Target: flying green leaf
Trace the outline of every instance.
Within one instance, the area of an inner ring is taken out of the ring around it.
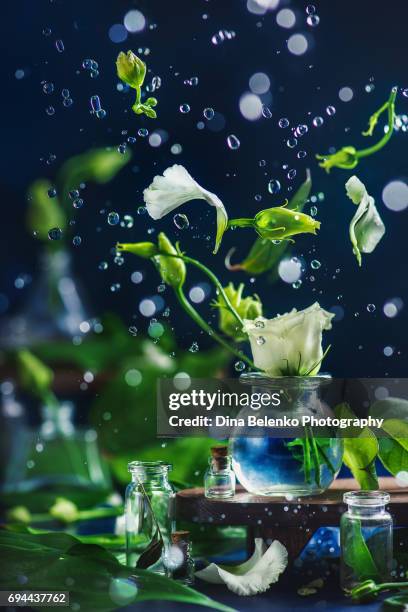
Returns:
[[[344,450],[343,461],[349,468],[359,484],[361,488],[367,490],[378,489],[378,481],[375,468],[375,460],[377,456],[379,448],[377,439],[373,432],[367,427],[362,428],[352,426],[347,428],[340,430],[339,434],[344,439]],[[357,418],[347,404],[342,404],[336,407],[335,413],[338,418]]]
[[[229,264],[228,268],[233,271],[237,271],[241,270],[253,275],[258,275],[276,268],[283,255],[288,248],[289,242],[284,240],[275,245],[270,239],[258,238],[254,243],[247,256],[241,263],[235,264]],[[292,197],[286,207],[289,210],[302,212],[310,193],[312,185],[310,170],[306,170],[306,179]]]

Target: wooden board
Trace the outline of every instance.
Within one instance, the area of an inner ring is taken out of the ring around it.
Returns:
[[[295,521],[297,525],[304,524],[311,528],[315,529],[321,526],[337,526],[341,515],[346,509],[342,499],[344,492],[359,489],[354,479],[337,479],[333,484],[330,489],[321,495],[310,497],[300,497],[292,499],[281,497],[255,496],[238,487],[234,498],[227,500],[215,500],[205,498],[203,488],[188,489],[177,492],[177,514],[180,519],[201,523],[211,523],[217,525],[245,525],[249,526],[270,525],[291,526]],[[391,495],[389,509],[393,517],[395,526],[408,525],[408,488],[402,488],[397,486],[395,478],[380,478],[380,489],[388,491]]]

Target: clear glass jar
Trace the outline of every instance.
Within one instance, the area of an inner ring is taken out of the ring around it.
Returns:
[[[165,566],[167,570],[168,576],[183,584],[190,585],[194,583],[194,571],[195,567],[194,560],[192,556],[192,545],[189,531],[176,531],[171,534],[171,544],[166,550],[163,558]]]
[[[342,590],[349,591],[364,580],[371,579],[377,582],[385,582],[390,581],[393,555],[393,521],[391,515],[386,511],[385,507],[391,497],[388,493],[380,491],[352,491],[344,494],[343,500],[348,506],[347,511],[342,515],[340,524],[341,556],[340,578]]]
[[[169,547],[171,534],[175,529],[175,493],[168,479],[168,474],[171,469],[172,465],[159,461],[150,462],[140,461],[133,461],[127,465],[132,479],[126,490],[125,501],[126,547],[126,559],[128,567],[135,567],[142,553],[149,545],[155,536],[156,528],[155,517],[161,532],[164,542],[164,552]],[[162,574],[167,574],[162,558],[147,569]]]
[[[209,466],[205,474],[204,481],[205,498],[224,499],[235,496],[235,491],[236,479],[235,474],[232,468],[231,458],[228,452],[228,446],[216,446],[211,448],[211,455],[209,458]]]
[[[322,493],[328,488],[336,476],[342,464],[343,450],[343,441],[335,436],[335,432],[329,429],[326,437],[315,437],[311,428],[304,428],[302,438],[289,438],[271,437],[269,428],[257,427],[256,436],[245,436],[246,429],[242,432],[239,427],[233,430],[230,440],[230,447],[233,468],[239,482],[251,493],[258,495],[283,495],[304,496]],[[329,377],[322,376],[310,377],[289,377],[269,378],[262,374],[253,373],[241,375],[240,382],[251,385],[252,393],[280,393],[281,405],[262,407],[256,411],[257,417],[280,418],[284,417],[299,418],[306,415],[321,416],[328,415],[328,409],[322,401],[321,394],[322,388],[330,381]],[[244,418],[255,412],[249,407],[244,409],[237,415]]]

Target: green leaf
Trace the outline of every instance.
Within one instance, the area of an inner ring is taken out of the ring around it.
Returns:
[[[4,559],[0,576],[0,587],[4,590],[21,590],[21,576],[27,579],[25,585],[32,590],[40,590],[45,588],[51,591],[70,591],[70,604],[79,604],[82,610],[108,612],[129,604],[150,600],[175,601],[205,606],[224,612],[232,612],[231,608],[218,603],[194,590],[169,579],[144,570],[127,568],[120,565],[114,556],[102,547],[95,545],[82,544],[76,537],[63,533],[32,534],[23,532],[8,531],[3,529],[0,533],[0,558]]]
[[[377,439],[373,432],[367,427],[362,428],[352,426],[345,429],[340,430],[339,434],[344,440],[344,448],[343,461],[351,471],[353,475],[362,488],[367,490],[378,489],[378,481],[375,468],[375,460],[378,454],[379,447]],[[336,417],[343,418],[357,418],[347,404],[342,404],[335,409]]]
[[[147,547],[142,553],[139,558],[137,562],[137,568],[143,569],[147,569],[153,565],[160,560],[162,553],[164,545],[163,539],[160,532],[159,528],[157,527],[155,532],[151,541]]]
[[[384,423],[383,428],[391,437],[379,439],[379,459],[384,466],[391,474],[395,476],[402,471],[408,471],[408,439],[397,436],[406,435],[408,431],[408,424],[398,420],[389,420]]]
[[[384,399],[374,402],[371,406],[368,414],[374,418],[397,419],[408,421],[408,400],[394,397],[388,397]]]
[[[274,244],[270,239],[257,238],[246,258],[241,263],[230,266],[231,270],[242,270],[252,275],[258,275],[268,271],[273,271],[277,266],[288,247],[289,241],[282,241],[278,244]],[[306,179],[295,193],[289,202],[286,208],[292,210],[302,211],[310,194],[312,183],[310,172],[311,171],[307,170]]]
[[[370,551],[363,536],[361,528],[361,524],[359,520],[353,520],[348,523],[345,535],[345,541],[342,547],[343,560],[353,571],[360,581],[368,579],[376,579],[378,576],[378,571]]]

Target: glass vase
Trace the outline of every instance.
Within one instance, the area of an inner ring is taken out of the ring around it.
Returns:
[[[343,590],[349,591],[362,582],[369,579],[381,583],[390,581],[393,555],[393,523],[391,515],[386,511],[385,507],[390,498],[388,493],[380,491],[355,491],[344,494],[344,501],[348,506],[347,511],[342,515],[340,525],[341,559],[340,579]]]
[[[339,471],[342,463],[343,443],[332,430],[323,437],[317,437],[309,426],[302,429],[302,437],[271,437],[269,428],[257,427],[256,436],[247,436],[238,429],[233,430],[230,442],[233,469],[240,484],[252,494],[274,496],[304,496],[322,493],[329,487]],[[256,411],[256,417],[282,418],[286,415],[291,418],[300,418],[307,415],[322,416],[328,410],[323,405],[321,398],[322,389],[329,379],[323,376],[311,377],[291,377],[269,378],[259,374],[245,374],[239,379],[245,384],[250,384],[252,393],[279,393],[281,401],[279,406],[263,407]],[[244,417],[255,412],[249,407],[243,409],[237,417]]]

